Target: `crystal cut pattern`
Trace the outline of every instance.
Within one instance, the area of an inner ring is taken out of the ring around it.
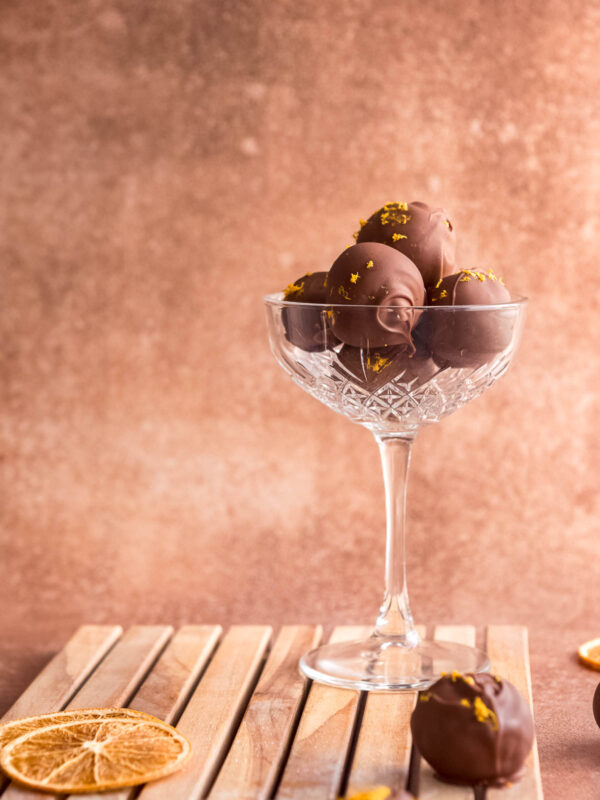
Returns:
[[[283,359],[281,351],[276,355],[281,364],[299,386],[333,410],[375,431],[415,431],[422,426],[437,422],[485,392],[507,370],[511,356],[505,352],[499,354],[492,360],[476,368],[440,368],[428,379],[405,377],[407,373],[400,373],[381,386],[370,388],[353,376],[338,359],[338,348],[320,352],[306,352],[288,343]]]

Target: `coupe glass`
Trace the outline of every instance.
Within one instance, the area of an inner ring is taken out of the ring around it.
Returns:
[[[384,598],[370,638],[359,641],[324,645],[303,655],[299,668],[309,678],[325,684],[361,690],[391,691],[426,688],[444,672],[476,672],[489,670],[489,661],[483,651],[465,645],[422,638],[417,632],[410,609],[406,583],[405,556],[405,516],[407,479],[413,440],[421,427],[441,420],[490,388],[506,371],[518,347],[525,316],[526,298],[515,298],[504,304],[479,306],[395,307],[323,305],[284,301],[282,293],[265,296],[270,345],[278,362],[298,386],[332,409],[371,430],[380,449],[385,489],[387,530]],[[396,343],[412,325],[412,344],[377,346],[366,341],[361,348],[341,344],[332,332],[330,321],[348,310],[356,315],[356,324],[364,331],[396,330]]]

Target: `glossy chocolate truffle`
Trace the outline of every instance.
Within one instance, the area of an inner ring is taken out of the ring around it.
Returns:
[[[515,316],[510,311],[496,310],[485,311],[458,309],[435,313],[426,312],[418,333],[426,339],[435,360],[441,366],[464,367],[475,367],[485,364],[510,344]],[[491,269],[487,272],[464,269],[442,279],[428,293],[428,302],[432,307],[486,305],[502,304],[510,301],[510,294],[499,277]]]
[[[293,344],[306,351],[321,351],[333,346],[337,341],[331,331],[327,309],[311,308],[300,305],[306,303],[327,304],[326,272],[308,273],[289,285],[284,291],[284,301],[298,303],[298,308],[291,306],[285,307],[282,312],[282,319],[288,340]]]
[[[338,355],[338,359],[346,370],[356,379],[358,383],[370,389],[375,390],[395,379],[412,389],[427,382],[439,369],[427,354],[419,353],[418,348],[411,356],[404,346],[385,346],[373,349],[353,347],[349,345],[343,345]]]
[[[414,741],[420,752],[440,778],[456,783],[498,786],[517,780],[521,777],[525,760],[531,749],[534,737],[534,724],[528,705],[511,683],[488,674],[466,674],[452,673],[441,678],[426,691],[420,694],[411,719],[411,728]]]
[[[600,728],[600,685],[599,683],[594,693],[593,704],[593,712],[596,723]]]
[[[329,272],[327,280],[329,302],[336,304],[331,313],[331,326],[336,337],[346,344],[358,347],[380,347],[386,345],[404,345],[410,352],[414,351],[411,332],[421,312],[410,307],[423,305],[425,301],[425,291],[423,281],[417,268],[407,257],[385,244],[368,242],[349,247],[336,259]]]
[[[445,210],[441,208],[433,208],[422,202],[415,201],[407,203],[390,202],[372,214],[367,221],[361,221],[361,228],[357,235],[357,242],[379,242],[391,246],[411,259],[420,271],[426,286],[434,285],[440,278],[452,273],[456,265],[455,255],[456,241],[453,226]]]

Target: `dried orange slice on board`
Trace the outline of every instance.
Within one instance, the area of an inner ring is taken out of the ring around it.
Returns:
[[[116,716],[105,719],[100,718],[66,722],[30,731],[9,742],[0,750],[0,765],[9,777],[28,788],[62,794],[103,791],[141,784],[163,777],[180,768],[190,755],[191,747],[187,739],[171,726],[149,718],[126,718]]]
[[[391,788],[384,786],[379,786],[372,789],[352,795],[351,800],[389,800],[391,793]]]
[[[578,650],[578,655],[581,661],[588,666],[597,670],[600,670],[600,638],[596,638],[581,645]]]
[[[73,721],[81,721],[90,719],[119,717],[124,718],[135,718],[158,719],[151,715],[128,708],[89,708],[56,712],[19,719],[0,725],[0,748],[4,747],[7,743],[24,734],[41,728]]]

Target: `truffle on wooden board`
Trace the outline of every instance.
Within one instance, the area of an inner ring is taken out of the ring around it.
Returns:
[[[534,726],[530,709],[515,687],[507,680],[484,673],[462,675],[455,672],[441,678],[426,691],[421,692],[411,718],[411,728],[414,741],[421,754],[432,767],[439,777],[450,782],[473,785],[501,786],[519,779],[522,774],[524,762],[532,747],[534,738]]]

